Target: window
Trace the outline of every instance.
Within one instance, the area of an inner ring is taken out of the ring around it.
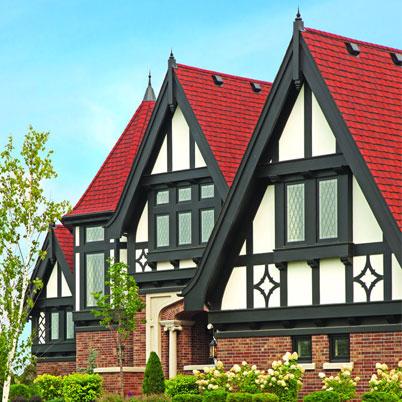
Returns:
[[[74,337],[74,328],[73,315],[72,311],[67,311],[66,314],[66,339],[73,339]]]
[[[52,312],[51,315],[51,319],[50,338],[52,340],[58,340],[59,338],[59,313],[57,312]]]
[[[299,183],[297,184],[291,184],[287,185],[287,241],[292,242],[305,241],[305,192],[304,183]]]
[[[104,241],[104,231],[103,227],[99,226],[95,226],[97,227],[87,227],[85,232],[86,242]]]
[[[307,363],[312,362],[312,340],[311,336],[295,336],[292,338],[293,350],[293,351],[297,352],[299,356],[299,362],[303,363]]]
[[[348,334],[344,334],[340,335],[332,335],[329,340],[330,346],[330,361],[335,362],[349,362],[350,350],[350,339]]]
[[[168,248],[182,248],[196,247],[207,242],[214,226],[216,213],[220,207],[220,200],[215,197],[215,188],[213,183],[193,183],[183,182],[174,187],[157,189],[150,194],[149,201],[150,226],[152,233],[150,233],[150,250],[167,251]]]
[[[86,307],[95,307],[96,303],[93,293],[98,292],[104,293],[104,253],[99,253],[95,254],[86,254]]]
[[[45,344],[46,342],[46,316],[45,312],[41,311],[38,318],[38,329],[37,327],[38,335],[38,343],[41,344]]]
[[[169,215],[160,215],[156,217],[156,243],[157,247],[164,247],[169,246]]]
[[[337,238],[338,234],[337,226],[338,224],[338,214],[337,191],[338,182],[336,178],[335,179],[323,180],[319,181],[319,238],[324,239]]]

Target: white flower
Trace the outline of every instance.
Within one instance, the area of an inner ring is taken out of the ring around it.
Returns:
[[[244,361],[242,363],[243,366],[247,365],[247,363],[248,362]]]
[[[398,363],[398,367],[401,368],[402,368],[402,361],[401,359]]]
[[[317,375],[320,376],[318,377],[322,379],[326,377],[325,373],[321,372]]]

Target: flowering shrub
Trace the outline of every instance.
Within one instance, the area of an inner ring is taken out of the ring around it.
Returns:
[[[335,376],[326,377],[325,373],[319,373],[319,376],[322,380],[323,385],[322,389],[328,391],[333,391],[339,394],[341,401],[346,401],[355,397],[356,393],[356,388],[357,384],[361,379],[358,377],[352,378],[351,374],[352,368],[344,366],[341,371]]]
[[[373,374],[369,382],[369,386],[371,391],[379,391],[387,393],[392,393],[396,395],[402,399],[402,359],[398,364],[398,368],[390,370],[386,364],[376,363],[376,374]]]
[[[225,372],[223,362],[218,361],[214,367],[205,367],[202,372],[196,370],[192,371],[196,378],[196,384],[198,385],[200,393],[207,391],[218,390],[230,390],[230,385],[228,382],[228,374]]]

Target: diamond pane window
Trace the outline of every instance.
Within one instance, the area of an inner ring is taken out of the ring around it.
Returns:
[[[169,191],[167,190],[163,190],[165,191],[158,191],[156,195],[156,204],[158,205],[165,204],[169,203]]]
[[[337,195],[337,179],[331,179],[329,180],[325,180],[319,181],[319,238],[322,239],[336,238],[338,236],[337,229],[338,218]]]
[[[164,247],[169,246],[170,242],[169,241],[169,215],[160,215],[156,217],[156,246],[159,247]]]
[[[179,188],[178,191],[178,200],[179,202],[190,201],[191,199],[191,187],[187,187],[183,188]]]
[[[58,340],[59,338],[59,313],[57,312],[52,312],[51,315],[51,340]]]
[[[102,241],[104,240],[104,231],[103,227],[99,226],[95,227],[87,227],[86,230],[86,240],[87,242]]]
[[[191,212],[184,212],[178,214],[178,241],[179,245],[182,245],[191,244],[191,219],[192,215]]]
[[[201,185],[201,199],[213,198],[214,196],[214,186],[213,184],[209,184],[207,185]]]
[[[86,303],[87,307],[92,307],[96,305],[96,301],[92,293],[99,292],[104,293],[104,255],[102,252],[97,254],[90,254],[86,255]]]
[[[287,242],[304,241],[305,239],[305,196],[304,183],[297,184],[287,185]]]
[[[213,229],[214,225],[214,209],[209,209],[207,210],[202,210],[201,213],[201,242],[203,243],[207,242]]]
[[[74,337],[74,329],[73,314],[71,311],[67,311],[69,312],[66,312],[66,339],[73,339]]]
[[[38,343],[40,344],[44,344],[46,341],[46,317],[45,312],[40,312],[38,320]]]

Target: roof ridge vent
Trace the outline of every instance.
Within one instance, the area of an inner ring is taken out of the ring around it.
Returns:
[[[390,53],[391,57],[391,58],[395,65],[401,66],[402,64],[402,54],[400,53],[392,52]]]
[[[360,49],[358,45],[358,44],[351,42],[345,42],[346,48],[347,50],[351,55],[356,56],[360,54]]]
[[[253,91],[257,93],[261,92],[262,89],[260,84],[256,82],[250,82],[250,84],[252,88]]]
[[[220,75],[214,74],[213,73],[212,77],[215,84],[216,85],[218,86],[222,86],[224,82],[222,77]]]

